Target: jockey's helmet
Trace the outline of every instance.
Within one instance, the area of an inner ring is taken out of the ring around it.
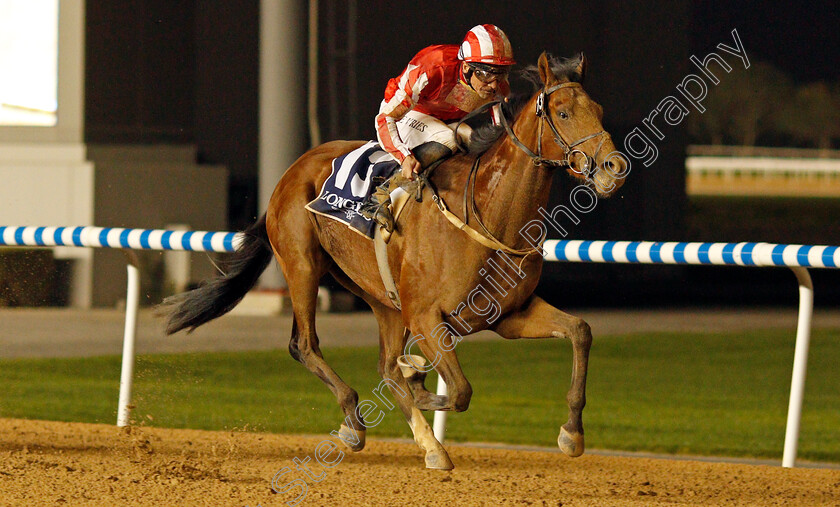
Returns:
[[[498,66],[509,66],[515,64],[511,44],[505,33],[498,27],[492,24],[484,24],[473,27],[466,35],[460,47],[458,58],[472,64],[484,64]]]

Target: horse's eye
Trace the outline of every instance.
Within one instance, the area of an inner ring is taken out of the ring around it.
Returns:
[[[565,120],[569,118],[568,114],[566,112],[562,111],[561,110],[558,114],[561,119]]]

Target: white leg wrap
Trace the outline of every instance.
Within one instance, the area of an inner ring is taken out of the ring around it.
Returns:
[[[404,355],[397,358],[397,363],[404,378],[409,378],[418,373],[426,374],[424,372],[427,362],[423,356],[416,355]]]

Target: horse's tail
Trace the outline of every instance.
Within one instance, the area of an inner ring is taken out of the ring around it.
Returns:
[[[254,285],[271,260],[273,255],[268,239],[266,228],[266,218],[264,214],[259,220],[244,231],[242,242],[225,264],[227,272],[215,278],[202,282],[200,286],[193,290],[166,298],[161,305],[168,316],[166,331],[167,336],[189,327],[189,333],[201,325],[225,314],[234,308]]]

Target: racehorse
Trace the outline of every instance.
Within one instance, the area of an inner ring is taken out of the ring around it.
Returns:
[[[244,239],[227,264],[227,273],[203,283],[197,289],[168,298],[163,304],[169,307],[168,335],[187,328],[191,330],[231,310],[255,284],[273,256],[278,261],[287,282],[294,315],[289,351],[294,358],[315,374],[332,390],[346,417],[339,434],[343,442],[355,452],[364,448],[366,426],[356,391],[346,384],[323,358],[314,326],[318,280],[329,271],[342,285],[369,304],[379,324],[380,355],[378,370],[410,425],[415,441],[425,452],[426,468],[453,469],[452,461],[436,438],[420,410],[467,411],[473,389],[460,368],[455,348],[462,335],[490,329],[507,339],[567,338],[573,346],[572,382],[567,397],[569,415],[558,436],[558,445],[567,456],[580,456],[584,450],[583,412],[591,330],[583,320],[556,309],[534,294],[543,263],[540,246],[521,233],[522,228],[540,218],[539,210],[547,205],[554,170],[560,168],[601,197],[609,197],[620,187],[630,166],[623,158],[610,156],[618,152],[601,123],[603,110],[581,87],[587,64],[583,54],[562,61],[543,53],[532,73],[539,88],[501,132],[487,143],[482,155],[460,153],[446,160],[430,174],[424,196],[435,193],[433,198],[407,204],[387,248],[389,264],[401,298],[401,310],[388,298],[376,261],[373,243],[343,224],[307,211],[305,205],[316,198],[331,169],[331,160],[364,144],[360,141],[332,141],[314,148],[300,157],[280,178],[264,216],[245,231]],[[427,363],[406,349],[416,344],[450,389],[447,396],[431,394],[423,385]],[[448,210],[468,225],[481,224],[483,244],[453,225],[441,212],[448,201]],[[486,266],[493,266],[493,277]]]

